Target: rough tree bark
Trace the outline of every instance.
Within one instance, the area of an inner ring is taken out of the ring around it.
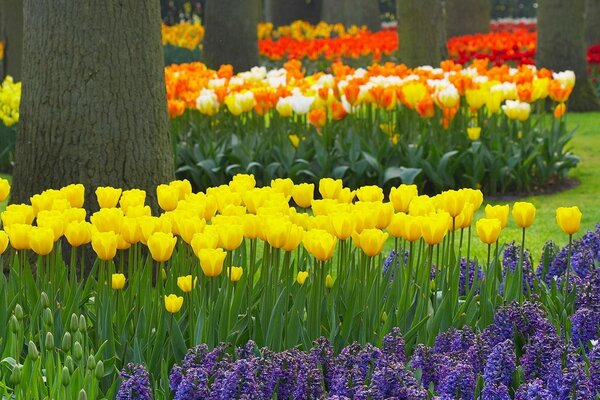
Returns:
[[[586,0],[585,21],[585,36],[587,47],[595,44],[600,44],[600,0]]]
[[[323,20],[329,23],[341,23],[346,26],[355,25],[361,26],[366,25],[370,31],[377,31],[381,29],[381,24],[379,6],[379,0],[322,0],[322,8],[321,12]]]
[[[204,61],[210,68],[217,68],[224,63],[233,65],[235,71],[245,71],[258,65],[257,27],[260,17],[260,3],[256,0],[207,0],[205,8],[205,14]]]
[[[577,82],[569,100],[569,109],[576,111],[585,111],[598,110],[600,106],[588,78],[584,38],[584,18],[585,0],[574,0],[567,2],[560,0],[539,0],[537,14],[538,26],[536,60],[536,66],[545,67],[556,71],[571,70],[575,71]]]
[[[397,7],[398,33],[400,39],[399,50],[399,57],[400,61],[410,67],[425,65],[437,66],[446,57],[447,53],[444,21],[445,15],[441,0],[397,0]]]
[[[469,34],[486,33],[490,31],[491,7],[491,0],[446,0],[445,6],[446,14],[446,34],[448,38]]]
[[[3,10],[2,14],[3,20],[2,24],[4,32],[4,72],[12,77],[17,81],[21,81],[22,63],[23,39],[23,4],[22,0],[3,0]]]
[[[74,181],[86,185],[86,206],[91,209],[98,208],[93,194],[97,186],[109,185],[126,189],[134,187],[146,190],[150,203],[155,203],[155,187],[174,178],[174,164],[169,135],[162,53],[159,0],[108,0],[99,2],[92,0],[56,0],[50,1],[24,0],[25,20],[23,82],[19,129],[17,140],[12,196],[11,202],[28,202],[31,195],[48,188],[59,188]]]
[[[291,23],[296,20],[302,20],[310,22],[312,24],[317,24],[321,19],[321,0],[265,0],[265,12],[266,20],[270,22],[275,26],[289,25]]]

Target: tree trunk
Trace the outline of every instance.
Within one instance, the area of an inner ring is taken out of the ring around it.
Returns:
[[[232,64],[236,72],[248,70],[258,64],[257,26],[260,16],[259,12],[260,6],[256,0],[208,0],[205,7],[204,62],[211,68],[217,68],[223,64]]]
[[[4,31],[4,22],[3,18],[4,0],[0,0],[0,82],[3,81],[5,75],[4,72],[4,44],[5,40]]]
[[[309,22],[312,24],[317,24],[321,18],[321,0],[265,0],[265,8],[266,20],[272,23],[275,27],[279,26],[288,25],[297,20],[301,20]]]
[[[555,71],[574,70],[576,77],[576,84],[569,100],[570,109],[576,111],[590,111],[599,109],[599,104],[588,78],[584,39],[584,18],[585,0],[574,0],[567,2],[560,0],[539,0],[537,14],[538,24],[536,62],[537,66],[551,69]]]
[[[99,2],[91,0],[56,0],[50,1],[24,0],[25,21],[23,81],[19,129],[17,138],[12,197],[14,203],[28,202],[31,195],[48,188],[58,188],[70,183],[83,183],[86,188],[86,205],[88,209],[98,208],[94,194],[96,187],[109,185],[126,189],[135,187],[146,190],[150,204],[156,205],[156,186],[174,178],[174,161],[169,135],[161,40],[159,0],[108,0]]]
[[[447,54],[444,24],[445,16],[441,0],[397,0],[397,12],[399,43],[399,57],[400,61],[410,67],[425,65],[438,66]]]
[[[347,27],[354,25],[361,26],[365,24],[370,31],[377,31],[381,29],[381,24],[379,6],[379,0],[322,0],[322,19],[329,23],[340,23]]]
[[[23,53],[23,4],[22,0],[3,0],[3,13],[4,43],[4,61],[5,73],[12,76],[16,82],[21,80],[21,68]]]
[[[586,0],[585,23],[585,38],[588,47],[595,44],[600,44],[600,0]]]
[[[491,0],[446,0],[445,6],[446,14],[446,33],[448,38],[457,36],[474,34],[479,33],[488,33],[490,29],[491,9]]]

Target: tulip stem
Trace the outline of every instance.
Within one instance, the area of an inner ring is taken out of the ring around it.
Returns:
[[[569,234],[569,243],[567,251],[566,275],[565,282],[563,285],[564,297],[564,303],[566,309],[567,307],[567,298],[569,290],[568,288],[569,284],[570,270],[570,261],[572,249],[572,234]]]
[[[523,300],[522,275],[523,276],[524,253],[525,243],[525,228],[522,228],[522,242],[521,246],[520,257],[517,272],[517,277],[516,282],[518,289],[517,293],[517,297],[519,304],[522,304]]]

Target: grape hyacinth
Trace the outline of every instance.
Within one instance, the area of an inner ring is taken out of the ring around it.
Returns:
[[[150,380],[148,372],[142,365],[129,363],[120,374],[124,379],[119,388],[116,398],[118,400],[149,400],[153,398],[150,384]]]

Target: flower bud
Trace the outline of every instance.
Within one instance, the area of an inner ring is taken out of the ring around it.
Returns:
[[[53,350],[55,346],[53,334],[51,332],[47,332],[45,340],[45,346],[46,350],[52,351]]]
[[[70,383],[70,373],[68,367],[64,366],[62,370],[61,382],[63,386],[67,387]]]
[[[34,342],[30,340],[28,344],[28,357],[31,358],[32,361],[36,361],[39,357],[39,352]]]
[[[94,356],[93,355],[89,355],[88,357],[87,364],[87,368],[90,370],[94,370],[96,366],[96,361]]]
[[[17,365],[15,365],[12,370],[12,371],[9,382],[14,386],[19,385],[21,380],[21,367]]]
[[[41,305],[44,308],[49,308],[50,306],[50,302],[48,296],[46,292],[42,292],[40,297]]]
[[[22,321],[24,317],[23,309],[22,308],[20,304],[16,304],[15,308],[14,309],[14,314],[16,317],[18,321]]]
[[[42,319],[45,326],[48,327],[52,327],[54,323],[52,312],[49,308],[45,308],[43,311],[42,315]]]
[[[73,346],[73,356],[78,363],[82,358],[83,356],[83,349],[81,345],[78,341],[76,341]]]
[[[87,325],[86,320],[84,315],[83,314],[79,316],[78,329],[79,331],[83,333],[87,331]]]
[[[87,394],[85,390],[86,389],[81,389],[81,391],[79,393],[78,400],[87,400]]]
[[[65,358],[65,365],[71,373],[74,371],[74,363],[72,358],[70,355]]]
[[[94,373],[96,378],[96,379],[101,380],[104,376],[104,368],[103,363],[100,359],[96,365]]]
[[[16,315],[12,315],[9,320],[9,327],[12,333],[16,334],[19,330],[20,326],[19,322],[15,316]]]
[[[77,331],[78,327],[78,318],[76,314],[74,312],[71,316],[70,323],[70,331],[74,332]]]
[[[62,351],[67,352],[71,350],[72,339],[71,334],[67,331],[66,331],[62,339],[61,347]]]

